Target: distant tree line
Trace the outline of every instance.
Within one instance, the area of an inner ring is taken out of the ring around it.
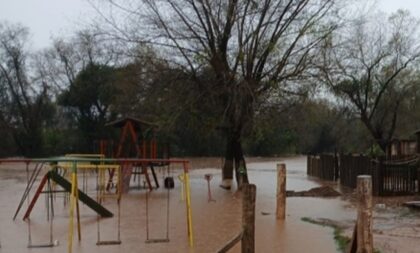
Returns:
[[[351,19],[344,19],[342,13],[349,10],[334,1],[201,1],[165,0],[159,9],[154,0],[138,3],[149,14],[145,16],[128,10],[138,9],[111,0],[108,7],[128,14],[130,26],[117,23],[117,18],[105,20],[99,18],[96,26],[81,30],[68,39],[55,38],[50,47],[39,51],[31,50],[28,29],[18,24],[0,23],[0,156],[47,156],[73,152],[92,152],[95,139],[117,139],[116,130],[106,126],[108,122],[127,115],[159,124],[159,140],[171,143],[172,154],[176,156],[222,156],[231,162],[224,165],[226,171],[244,166],[243,156],[273,156],[287,154],[331,152],[337,151],[363,153],[378,147],[381,151],[394,137],[407,137],[420,126],[420,85],[418,21],[406,11],[398,11],[386,18],[384,13],[357,15]],[[100,17],[104,17],[102,10],[97,8]]]

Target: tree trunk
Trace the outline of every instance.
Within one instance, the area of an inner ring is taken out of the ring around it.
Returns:
[[[247,170],[246,163],[244,158],[242,146],[240,140],[236,140],[233,144],[234,149],[235,169],[236,180],[238,185],[238,190],[241,190],[243,184],[248,182]]]
[[[231,188],[234,172],[235,170],[235,176],[238,186],[239,191],[243,183],[248,183],[248,180],[246,164],[244,157],[241,143],[240,138],[236,137],[229,136],[227,139],[226,146],[225,161],[222,170],[222,183],[220,186],[225,189],[229,189]]]
[[[386,152],[386,148],[389,142],[389,140],[386,140],[383,136],[383,134],[373,127],[367,116],[364,114],[362,114],[361,120],[371,134],[374,138],[375,142],[376,142],[383,152]]]
[[[225,101],[227,105],[225,120],[225,124],[227,127],[225,128],[226,144],[225,162],[223,168],[223,177],[222,188],[230,189],[233,176],[233,171],[235,171],[236,179],[238,186],[238,190],[240,190],[243,183],[248,183],[247,169],[242,147],[241,141],[246,129],[250,129],[252,123],[253,107],[254,100],[253,93],[250,93],[248,82],[240,82],[233,86],[228,86],[232,89]]]
[[[222,170],[222,184],[219,186],[225,189],[230,190],[232,184],[233,176],[233,165],[234,155],[233,149],[232,142],[231,138],[227,138],[226,145],[225,155],[224,160],[224,164]]]

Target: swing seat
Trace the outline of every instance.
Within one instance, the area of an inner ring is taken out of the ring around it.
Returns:
[[[43,244],[31,245],[26,246],[29,248],[43,248],[52,247],[56,246],[52,243],[46,243],[48,244]]]
[[[100,241],[95,244],[99,246],[104,245],[120,245],[122,242],[120,240],[116,240],[114,241]]]
[[[174,181],[173,177],[166,177],[164,180],[164,187],[167,189],[173,189],[174,187]]]
[[[163,238],[161,239],[148,239],[144,242],[147,243],[169,243],[170,239],[169,241],[169,238],[163,239]]]

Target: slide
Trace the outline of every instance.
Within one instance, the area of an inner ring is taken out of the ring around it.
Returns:
[[[71,192],[71,183],[54,171],[49,171],[44,177],[41,181],[37,191],[32,200],[23,218],[24,220],[28,218],[32,209],[36,202],[46,182],[46,179],[49,178],[54,181],[68,192]],[[86,204],[90,208],[103,217],[113,217],[113,214],[108,210],[86,194],[79,189],[78,190],[79,200]]]

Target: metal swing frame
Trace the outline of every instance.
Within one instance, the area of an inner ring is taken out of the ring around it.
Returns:
[[[117,240],[101,240],[100,230],[101,230],[100,226],[100,222],[101,218],[99,214],[97,217],[97,241],[96,245],[100,246],[103,245],[118,245],[122,244],[121,239],[120,227],[121,223],[121,206],[122,184],[122,169],[120,165],[113,171],[117,171],[117,181],[116,185],[117,185],[115,194],[109,193],[106,192],[107,184],[109,183],[106,179],[105,173],[106,169],[97,167],[97,199],[98,203],[102,204],[102,201],[108,198],[116,198],[118,207],[117,216]]]
[[[49,242],[47,243],[35,244],[32,243],[31,228],[31,224],[30,217],[27,218],[28,226],[28,243],[27,247],[30,248],[48,248],[52,247],[57,246],[54,242],[53,235],[53,219],[54,215],[53,200],[53,191],[50,178],[48,178],[47,181],[47,191],[43,191],[42,193],[46,193],[47,195],[47,199],[46,203],[47,209],[47,220],[48,220],[50,224],[49,231]]]
[[[0,159],[0,163],[14,163],[18,162],[30,164],[31,163],[35,163],[37,167],[46,163],[67,163],[66,167],[71,168],[71,185],[70,204],[69,227],[67,245],[68,243],[68,252],[72,252],[72,248],[74,224],[74,214],[77,207],[78,192],[77,187],[77,163],[108,163],[112,164],[131,163],[156,163],[160,164],[164,163],[171,164],[181,164],[183,168],[183,181],[185,193],[186,212],[187,218],[186,222],[187,224],[187,231],[189,246],[193,248],[194,244],[192,217],[191,198],[189,176],[190,165],[189,161],[180,159],[156,159],[122,158],[84,158],[62,157],[53,157],[51,158],[41,158],[31,159],[27,158],[21,159]],[[29,193],[31,186],[27,184],[27,189],[25,189],[24,196],[22,197],[23,201]],[[79,222],[78,227],[79,229]]]
[[[149,224],[149,199],[149,191],[146,192],[146,238],[145,243],[166,243],[170,242],[169,235],[170,205],[170,188],[166,188],[167,192],[166,211],[166,238],[150,238],[149,235],[149,229],[150,231]],[[168,177],[170,174],[170,168],[168,164]]]

